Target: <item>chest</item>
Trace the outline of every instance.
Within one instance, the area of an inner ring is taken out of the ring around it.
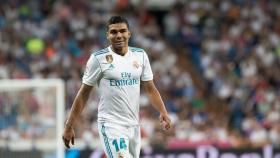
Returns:
[[[109,55],[105,57],[101,64],[101,66],[103,73],[103,78],[106,79],[112,79],[116,80],[127,79],[139,79],[142,73],[142,69],[143,65],[142,60],[140,60],[138,56],[132,56],[132,55],[128,57],[123,57],[116,55]]]

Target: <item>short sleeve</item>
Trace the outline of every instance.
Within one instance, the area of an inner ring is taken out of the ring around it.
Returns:
[[[145,51],[143,54],[143,68],[141,76],[141,81],[146,81],[153,80],[153,75],[151,67],[148,56],[147,55]]]
[[[82,77],[82,82],[87,85],[94,86],[97,82],[100,79],[102,70],[101,69],[100,64],[98,60],[95,56],[95,55],[92,54],[87,62],[85,71],[84,72],[83,79]]]

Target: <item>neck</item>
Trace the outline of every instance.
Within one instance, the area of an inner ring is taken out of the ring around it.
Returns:
[[[117,48],[115,48],[111,46],[111,49],[116,53],[122,56],[123,56],[127,53],[128,49],[128,47],[124,47],[119,49]]]

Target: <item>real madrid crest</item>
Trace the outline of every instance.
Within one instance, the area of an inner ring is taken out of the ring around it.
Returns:
[[[137,69],[139,68],[139,63],[137,61],[133,61],[133,67]]]
[[[113,61],[113,56],[111,55],[106,55],[106,60],[108,63],[112,63]]]
[[[118,154],[118,158],[124,158],[124,156],[120,151]]]

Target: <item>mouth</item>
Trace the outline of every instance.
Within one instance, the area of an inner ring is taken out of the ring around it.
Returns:
[[[124,44],[124,42],[122,41],[118,41],[120,42],[114,42],[116,43],[114,44],[119,46]]]

